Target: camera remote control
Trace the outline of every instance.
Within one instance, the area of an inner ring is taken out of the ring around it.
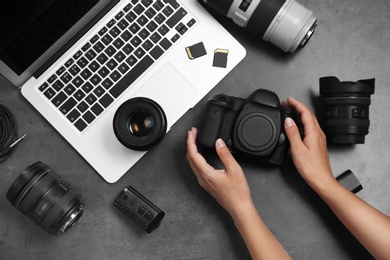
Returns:
[[[148,233],[149,233],[155,229],[159,226],[161,221],[165,215],[165,213],[141,194],[139,192],[129,185],[118,195],[113,204],[117,208],[121,211],[132,220],[134,221]]]

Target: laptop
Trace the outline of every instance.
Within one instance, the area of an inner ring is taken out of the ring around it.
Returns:
[[[121,144],[115,136],[113,128],[113,117],[119,106],[129,99],[135,97],[144,97],[152,99],[162,107],[167,117],[168,130],[187,111],[201,99],[246,56],[245,49],[195,0],[66,0],[47,0],[33,1],[9,0],[2,4],[0,17],[2,38],[0,42],[0,73],[21,90],[22,94],[107,182],[114,183],[130,169],[146,152],[130,150]],[[214,53],[222,48],[228,56],[226,66],[213,66]],[[197,47],[204,46],[198,58],[188,54],[192,45]]]

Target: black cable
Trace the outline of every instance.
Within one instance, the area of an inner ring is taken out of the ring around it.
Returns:
[[[11,155],[14,151],[16,147],[15,143],[17,140],[18,136],[18,132],[16,122],[14,117],[10,110],[9,110],[4,106],[0,104],[0,163],[1,163],[7,160]]]

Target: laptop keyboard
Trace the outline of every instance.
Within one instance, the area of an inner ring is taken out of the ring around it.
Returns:
[[[79,50],[68,60],[43,84],[38,88],[43,94],[63,115],[71,123],[81,132],[96,120],[102,113],[108,107],[140,76],[184,35],[196,22],[183,7],[175,0],[154,1],[150,0],[133,0],[111,20]],[[188,21],[184,24],[182,20]]]

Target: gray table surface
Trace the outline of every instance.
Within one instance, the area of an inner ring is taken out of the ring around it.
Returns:
[[[207,99],[215,94],[223,93],[239,97],[246,97],[257,88],[265,88],[275,91],[282,100],[292,95],[314,109],[319,91],[319,77],[334,75],[343,80],[356,80],[376,77],[376,92],[373,96],[370,111],[371,126],[364,145],[339,147],[329,146],[329,154],[335,176],[350,168],[365,187],[358,195],[386,214],[390,214],[390,181],[389,174],[390,162],[389,115],[390,79],[390,2],[386,0],[301,0],[301,4],[312,10],[319,20],[319,25],[312,39],[304,49],[293,55],[284,53],[270,44],[257,39],[217,14],[216,18],[247,48],[247,57],[203,99],[177,122],[160,145],[146,154],[131,170],[115,184],[107,184],[21,95],[19,91],[12,87],[5,78],[0,79],[0,103],[11,108],[16,117],[20,133],[29,133],[29,137],[21,143],[12,157],[0,165],[0,259],[246,259],[250,257],[245,245],[228,214],[198,185],[185,157],[187,131],[193,126],[199,126]],[[240,158],[240,162],[246,174],[255,204],[266,224],[294,259],[371,259],[370,255],[342,225],[329,209],[298,175],[290,159],[281,167],[268,166]],[[8,188],[23,169],[39,160],[48,164],[82,194],[87,204],[85,212],[79,222],[65,234],[58,237],[48,234],[11,206],[5,197]],[[114,198],[129,183],[166,212],[161,226],[151,234],[147,234],[125,218],[112,205]]]

